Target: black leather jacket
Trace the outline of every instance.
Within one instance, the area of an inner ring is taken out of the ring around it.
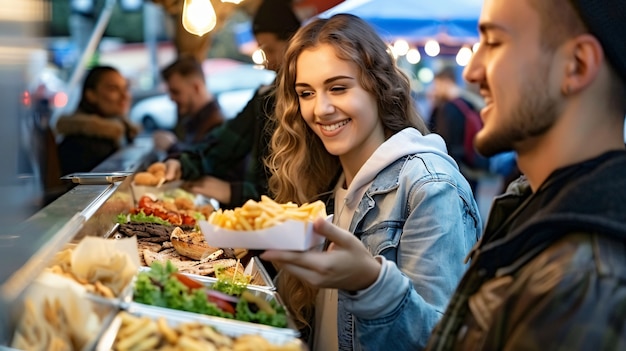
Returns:
[[[431,337],[428,350],[626,350],[626,151],[617,151],[605,154],[595,159],[555,171],[536,193],[531,193],[524,181],[513,185],[510,192],[496,199],[482,240],[472,252],[472,264],[457,289],[443,318]]]

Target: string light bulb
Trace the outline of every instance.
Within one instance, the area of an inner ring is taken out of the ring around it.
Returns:
[[[253,52],[252,57],[253,62],[257,65],[264,65],[267,61],[265,53],[262,49],[259,48]]]
[[[459,66],[465,66],[469,63],[471,59],[473,54],[472,50],[468,47],[465,46],[461,48],[460,49],[456,56],[456,61]]]
[[[395,52],[398,56],[402,56],[406,55],[410,48],[409,44],[406,40],[400,39],[394,43],[393,48]]]
[[[413,49],[409,49],[406,55],[406,58],[409,63],[413,64],[417,64],[421,60],[421,56],[419,52],[416,48],[411,48]]]
[[[435,40],[428,40],[425,45],[425,50],[426,54],[432,57],[436,57],[440,52],[440,47],[439,43]]]
[[[215,10],[212,5],[210,0],[185,0],[183,5],[182,20],[183,27],[190,33],[195,35],[202,36],[214,29],[217,23],[217,18]]]

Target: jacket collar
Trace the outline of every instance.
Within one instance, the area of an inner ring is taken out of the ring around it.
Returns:
[[[529,260],[551,243],[570,233],[577,232],[596,233],[612,237],[621,241],[626,241],[626,176],[626,151],[613,151],[594,159],[556,171],[535,194],[528,195],[527,190],[514,195],[519,206],[512,206],[512,212],[499,214],[505,219],[500,222],[501,228],[495,229],[492,225],[491,213],[486,232],[473,255],[480,262],[474,262],[487,270],[488,275],[493,274],[495,269],[508,266],[520,259]],[[524,215],[524,211],[532,201],[541,201],[540,210],[530,214],[520,226],[506,230],[506,225],[520,216]],[[503,201],[511,201],[511,195],[497,199],[493,208],[500,206]]]

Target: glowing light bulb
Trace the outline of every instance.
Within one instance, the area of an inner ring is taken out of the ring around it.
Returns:
[[[224,3],[229,3],[238,4],[244,1],[245,0],[220,0]]]
[[[434,74],[432,70],[426,67],[422,67],[418,72],[417,75],[419,80],[423,83],[427,84],[431,82],[434,78]]]
[[[184,3],[182,15],[182,22],[183,26],[189,33],[200,36],[204,35],[213,29],[217,23],[217,18],[216,13],[212,5],[210,0],[185,0]]]
[[[426,54],[432,57],[436,57],[440,52],[440,46],[438,42],[434,40],[430,40],[426,42],[425,46],[425,50]]]
[[[480,42],[475,43],[472,47],[472,51],[475,52],[477,51],[480,45]]]
[[[419,52],[416,48],[412,48],[407,52],[406,57],[407,61],[412,64],[416,64],[421,60],[421,56]]]
[[[406,40],[400,39],[394,43],[393,48],[394,50],[398,56],[402,56],[406,55],[409,50],[410,49],[409,44]]]
[[[468,47],[462,47],[459,51],[456,56],[456,61],[459,66],[466,66],[469,62],[471,59],[473,53],[471,49]]]
[[[266,63],[266,56],[263,50],[259,48],[253,52],[252,57],[253,62],[258,65],[262,65]]]

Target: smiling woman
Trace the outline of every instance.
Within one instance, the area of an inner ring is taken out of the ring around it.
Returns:
[[[130,106],[130,95],[126,79],[114,68],[107,66],[93,67],[84,80],[81,99],[77,110],[74,114],[60,117],[56,125],[57,132],[64,137],[58,147],[61,169],[64,174],[89,171],[99,164],[125,144],[131,142],[139,131],[138,127],[132,124],[126,117]]]
[[[429,134],[412,101],[409,80],[399,69],[382,39],[360,18],[345,14],[310,22],[293,36],[285,56],[285,63],[278,76],[276,118],[268,166],[271,170],[270,191],[277,201],[303,203],[324,199],[329,214],[334,214],[333,224],[318,219],[313,229],[328,240],[328,250],[321,252],[266,251],[261,258],[273,261],[282,270],[278,277],[278,290],[299,323],[304,335],[308,335],[312,350],[385,349],[417,349],[423,346],[465,269],[463,258],[480,236],[481,220],[469,186],[453,159],[447,155],[443,139],[436,134]],[[405,330],[419,324],[419,332]]]

